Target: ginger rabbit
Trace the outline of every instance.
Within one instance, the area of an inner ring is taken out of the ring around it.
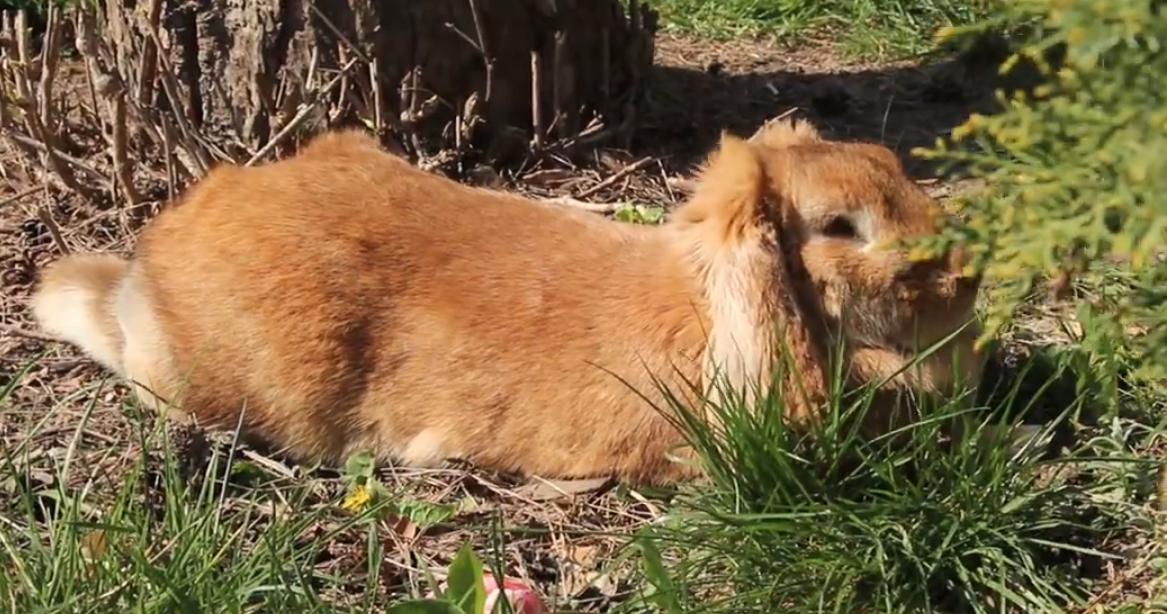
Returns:
[[[700,174],[696,192],[660,226],[632,225],[514,195],[462,185],[415,168],[359,131],[337,131],[316,137],[292,157],[258,167],[218,166],[145,228],[130,259],[97,254],[67,256],[45,268],[30,305],[40,326],[134,383],[140,399],[153,408],[172,408],[208,427],[234,429],[242,415],[244,433],[299,457],[335,462],[360,449],[416,467],[458,457],[489,468],[564,478],[607,475],[634,482],[662,483],[695,476],[700,469],[665,458],[681,436],[640,394],[658,398],[650,376],[706,381],[715,367],[740,386],[764,377],[780,336],[793,353],[804,394],[789,402],[791,419],[804,419],[827,394],[826,348],[837,331],[845,336],[853,380],[888,377],[905,364],[913,337],[928,345],[970,320],[979,280],[962,276],[959,254],[916,264],[876,242],[932,232],[941,208],[904,175],[896,155],[880,145],[826,141],[806,122],[775,122],[747,141],[726,134]],[[951,387],[953,355],[962,354],[963,382],[976,384],[971,333],[888,385],[938,393]]]

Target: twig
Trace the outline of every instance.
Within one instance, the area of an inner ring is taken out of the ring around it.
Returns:
[[[379,137],[383,132],[383,103],[377,59],[375,57],[368,63],[370,83],[372,89],[373,109],[373,125],[375,134]]]
[[[541,104],[541,63],[540,52],[537,50],[531,50],[531,99],[532,117],[533,143],[536,148],[542,147],[543,143],[544,132]]]
[[[22,337],[47,342],[56,342],[60,340],[55,337],[39,332],[33,331],[9,324],[0,322],[0,330],[14,336]]]
[[[597,145],[619,134],[619,128],[607,128],[603,123],[598,123],[585,129],[575,136],[570,138],[555,142],[550,148],[560,153],[564,153],[578,148],[593,145]]]
[[[153,39],[147,38],[144,42],[134,95],[138,100],[145,104],[151,104],[154,98],[155,76],[158,60],[158,48],[154,43]],[[146,13],[147,27],[152,31],[157,30],[160,22],[162,4],[161,0],[150,0]]]
[[[657,169],[663,181],[662,182],[669,197],[671,203],[676,203],[678,200],[677,195],[672,185],[670,185],[670,181],[665,171],[664,166],[658,159]]]
[[[320,104],[320,100],[326,97],[336,86],[356,63],[359,58],[351,58],[341,70],[339,75],[335,77],[318,93],[316,100],[302,105],[297,114],[286,123],[278,133],[274,136],[249,159],[243,166],[247,167],[252,166],[267,155],[292,134],[302,123],[308,119]]]
[[[81,11],[74,22],[75,32],[74,45],[82,56],[83,62],[86,68],[85,74],[91,107],[99,125],[102,134],[106,134],[106,124],[105,119],[100,112],[97,90],[97,78],[100,72],[93,37],[93,13],[86,11]]]
[[[328,102],[324,105],[330,110],[325,114],[329,117],[330,124],[334,118],[333,113],[339,114],[341,111],[340,105],[345,93],[350,91],[348,80],[349,76],[346,69],[339,72],[340,82],[339,86],[341,94],[337,99],[336,106]],[[342,46],[338,46],[338,51],[337,56],[343,63],[346,67],[351,65],[347,54],[345,50]],[[323,92],[326,97],[328,92]]]
[[[793,107],[781,113],[766,120],[758,128],[753,135],[750,136],[748,140],[751,142],[755,142],[760,134],[768,127],[793,115],[799,110],[799,107]]]
[[[26,197],[36,193],[42,189],[39,185],[36,187],[30,188],[0,200],[0,207],[16,202]]]
[[[319,9],[315,3],[309,3],[310,7],[315,14],[336,37],[347,46],[350,51],[366,64],[370,63],[370,59],[362,53],[360,49]]]
[[[286,465],[278,461],[254,451],[253,450],[240,450],[240,454],[245,458],[265,468],[286,478],[291,479],[295,479],[295,472]]]
[[[168,200],[173,200],[176,195],[176,189],[177,177],[174,162],[175,156],[171,133],[168,124],[163,124],[159,126],[162,137],[165,167],[166,171]]]
[[[37,215],[41,222],[45,225],[58,249],[66,256],[72,253],[61,232],[60,228],[56,223],[47,207],[42,207],[38,208]]]
[[[113,95],[112,104],[112,124],[111,128],[112,154],[114,165],[114,170],[122,191],[131,208],[142,202],[142,196],[137,190],[133,179],[132,168],[127,159],[126,147],[127,133],[126,94],[124,90]]]
[[[53,92],[52,87],[55,81],[60,45],[58,39],[60,32],[60,10],[53,2],[47,3],[46,28],[42,44],[41,57],[41,67],[38,99],[41,124],[45,126],[51,126],[53,106]]]
[[[566,78],[564,66],[566,59],[566,33],[562,30],[556,32],[554,36],[553,77],[552,87],[553,91],[553,126],[557,134],[561,138],[565,137],[566,123],[567,116],[564,108],[563,91],[566,86],[564,82]]]
[[[157,56],[163,68],[161,83],[168,99],[185,148],[196,168],[189,169],[195,177],[204,177],[210,169],[210,162],[207,158],[207,153],[200,145],[194,134],[194,129],[187,115],[188,106],[181,96],[175,75],[177,74],[163,52]],[[146,28],[148,36],[159,49],[163,48],[157,28],[151,25]]]
[[[691,193],[695,191],[698,183],[693,179],[677,177],[678,178],[670,178],[666,179],[666,185],[670,188],[686,193]]]
[[[96,179],[104,182],[108,179],[101,172],[91,166],[86,162],[57,150],[50,150],[45,144],[25,135],[11,132],[4,135],[12,141],[28,147],[40,153],[48,154],[49,158],[66,162]]]
[[[482,26],[483,22],[479,5],[476,0],[467,0],[470,6],[477,36],[479,49],[483,58],[486,74],[485,92],[483,102],[489,106],[492,99],[493,80],[494,68],[494,59],[486,42]]]
[[[26,127],[34,139],[28,139],[45,152],[49,167],[69,189],[89,200],[98,200],[99,192],[80,182],[68,166],[62,164],[55,145],[54,134],[41,118],[41,109],[34,106],[33,95],[27,72],[32,63],[28,48],[29,44],[25,12],[21,11],[17,14],[15,30],[18,57],[21,67],[12,71],[13,78],[19,98],[24,101],[24,118]],[[104,180],[101,174],[97,172],[97,176]],[[47,89],[37,93],[42,94],[49,90]]]
[[[593,186],[577,194],[575,198],[584,198],[600,191],[616,183],[628,175],[653,162],[656,158],[646,157],[626,166],[607,178]]]
[[[308,103],[302,105],[297,114],[290,119],[281,129],[281,130],[259,149],[243,166],[248,167],[252,166],[271,152],[285,140],[302,124],[310,117],[317,107],[317,103]]]

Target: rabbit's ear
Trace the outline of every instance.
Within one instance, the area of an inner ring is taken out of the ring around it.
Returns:
[[[791,120],[786,118],[767,122],[750,137],[749,143],[771,148],[782,148],[797,145],[815,143],[823,140],[817,129],[809,122],[804,119]]]
[[[766,211],[767,176],[758,153],[745,140],[723,132],[718,148],[710,155],[698,177],[694,192],[688,200],[674,212],[673,220],[683,226],[701,227],[704,241],[714,243],[708,247],[732,243],[751,233],[762,224]]]

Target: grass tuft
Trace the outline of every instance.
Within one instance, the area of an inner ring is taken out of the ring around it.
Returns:
[[[106,475],[73,462],[71,453],[86,430],[87,415],[78,423],[66,452],[58,458],[35,453],[34,446],[9,446],[0,453],[0,576],[0,599],[7,611],[33,614],[69,611],[160,613],[290,611],[310,613],[340,611],[320,596],[335,580],[316,573],[316,560],[329,544],[330,536],[367,521],[375,509],[361,515],[339,514],[310,500],[313,495],[307,485],[290,485],[252,468],[239,480],[234,450],[211,449],[205,465],[192,473],[165,429],[143,426],[139,434],[142,454],[124,467],[122,475]],[[370,611],[372,601],[353,611]],[[100,395],[88,389],[95,401]]]
[[[681,403],[674,391],[664,390],[683,430],[709,471],[710,482],[689,490],[670,511],[670,522],[645,529],[640,539],[670,545],[683,554],[665,566],[673,575],[668,584],[703,611],[863,612],[914,613],[1062,612],[1085,599],[1092,579],[1105,562],[1119,557],[1096,547],[1120,537],[1137,519],[1147,522],[1148,512],[1131,501],[1148,499],[1146,488],[1136,494],[1129,485],[1153,480],[1156,464],[1131,452],[1131,442],[1105,436],[1082,444],[1061,458],[1051,458],[1051,440],[1088,398],[1082,393],[1053,420],[1039,426],[1023,424],[1038,395],[1022,394],[1017,383],[999,395],[1003,406],[975,405],[967,394],[938,404],[920,401],[918,418],[888,438],[860,438],[854,427],[873,406],[871,390],[834,398],[823,410],[823,419],[797,431],[786,423],[781,396],[772,392],[750,407],[737,400],[719,405],[710,401],[698,410]],[[1063,379],[1068,360],[1046,382],[1050,385]],[[699,418],[705,410],[719,429]],[[645,567],[649,578],[661,575],[654,567]]]

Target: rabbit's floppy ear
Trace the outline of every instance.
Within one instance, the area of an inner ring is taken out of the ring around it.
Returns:
[[[766,391],[779,350],[789,350],[797,372],[786,374],[789,381],[798,376],[803,393],[816,398],[824,388],[821,352],[816,340],[823,337],[813,316],[799,301],[802,291],[792,282],[784,252],[791,248],[782,244],[781,216],[761,150],[745,140],[723,133],[719,146],[709,158],[688,201],[678,208],[670,221],[679,231],[681,240],[693,262],[711,322],[703,376],[708,383],[717,372],[732,386],[746,392],[747,396]],[[805,414],[813,404],[789,397],[791,414]],[[779,336],[789,347],[779,348]]]
[[[767,177],[759,154],[744,140],[723,131],[718,147],[708,158],[698,176],[695,189],[690,198],[676,210],[672,218],[679,225],[701,228],[705,247],[716,249],[754,235],[762,224],[767,212]]]

